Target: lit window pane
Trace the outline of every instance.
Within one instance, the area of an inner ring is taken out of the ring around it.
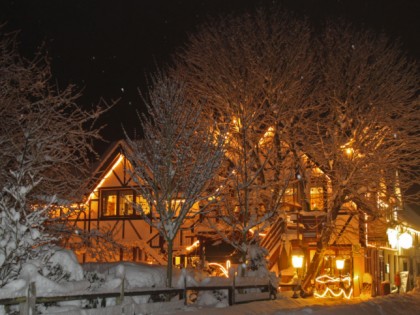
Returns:
[[[122,215],[133,215],[133,195],[131,191],[122,191],[120,192],[119,205],[119,214]]]
[[[312,210],[322,210],[324,207],[323,192],[323,188],[321,187],[313,187],[311,188],[310,189],[311,209]]]
[[[115,216],[117,213],[117,198],[116,194],[105,194],[104,198],[103,199],[103,205],[104,215],[109,216]]]
[[[136,198],[136,203],[141,206],[142,211],[143,209],[143,214],[147,215],[148,214],[150,213],[150,208],[148,203],[146,199],[143,197],[139,195],[137,195]]]

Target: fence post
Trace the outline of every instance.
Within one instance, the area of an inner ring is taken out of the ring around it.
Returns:
[[[30,282],[28,286],[27,292],[26,299],[25,303],[20,304],[20,314],[23,315],[35,315],[36,299],[36,291],[35,282]]]
[[[184,305],[187,305],[187,280],[186,273],[184,276],[184,289],[183,293],[184,297]]]
[[[229,305],[234,305],[235,303],[235,295],[236,277],[236,273],[233,273],[233,279],[231,288],[228,289],[228,293]]]
[[[117,297],[116,303],[117,305],[121,305],[123,303],[124,297],[124,284],[125,278],[122,278],[120,289],[120,295],[121,296]]]
[[[269,297],[271,300],[275,300],[277,298],[277,294],[276,289],[272,284],[270,280],[270,278],[268,281],[268,285]]]

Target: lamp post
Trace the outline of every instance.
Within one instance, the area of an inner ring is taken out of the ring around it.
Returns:
[[[302,268],[303,264],[303,256],[301,255],[292,255],[292,264],[293,266],[296,270],[296,284],[294,287],[294,293],[292,297],[293,298],[298,298],[297,290],[300,284],[299,277],[299,269]]]
[[[336,267],[339,271],[339,280],[340,278],[339,285],[341,289],[342,287],[342,271],[344,267],[345,260],[343,259],[338,259],[337,257],[336,262]]]

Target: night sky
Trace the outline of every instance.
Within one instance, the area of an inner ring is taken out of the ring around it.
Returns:
[[[83,107],[97,104],[102,97],[108,102],[119,99],[118,104],[102,118],[101,123],[107,123],[102,135],[108,142],[123,138],[122,125],[133,135],[137,120],[135,111],[143,109],[138,90],[145,90],[147,75],[169,62],[171,53],[185,42],[188,34],[194,31],[195,27],[210,17],[228,13],[242,12],[253,8],[272,4],[279,5],[300,15],[306,15],[314,24],[319,24],[327,17],[341,17],[353,23],[387,33],[392,38],[400,38],[404,49],[412,58],[419,59],[420,55],[419,33],[420,29],[420,0],[286,0],[282,1],[248,0],[68,0],[42,0],[14,1],[0,0],[0,23],[7,23],[2,29],[8,31],[19,30],[20,52],[29,58],[40,45],[44,45],[51,62],[54,79],[60,88],[70,83],[74,84],[84,93],[79,102]],[[98,146],[99,154],[108,145]]]

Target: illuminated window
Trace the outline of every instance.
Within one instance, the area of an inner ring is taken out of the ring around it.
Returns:
[[[120,192],[119,193],[119,205],[120,215],[132,215],[134,214],[133,207],[133,193],[130,191],[122,191]]]
[[[178,216],[179,216],[181,210],[185,201],[184,200],[176,199],[171,201],[171,208],[175,213],[176,218]]]
[[[146,200],[142,196],[136,195],[133,190],[101,190],[101,210],[103,216],[132,216],[137,214],[133,205],[133,200],[134,201],[142,206],[143,211],[147,214],[151,211]]]
[[[283,200],[284,202],[292,204],[295,202],[296,198],[296,196],[297,192],[295,187],[289,187],[284,191]]]
[[[324,209],[324,191],[323,187],[311,187],[310,190],[310,196],[311,210],[320,210]]]
[[[185,200],[183,199],[175,199],[171,201],[171,209],[174,213],[174,216],[177,217],[180,215],[182,209],[183,212],[184,211],[188,209],[183,209],[185,202]],[[188,211],[188,217],[192,217],[197,214],[198,214],[200,209],[199,207],[199,203],[195,203]]]
[[[298,190],[296,186],[291,186],[286,189],[282,197],[282,201],[287,210],[296,210],[299,208],[300,208],[298,200]]]
[[[136,203],[140,206],[143,211],[144,214],[146,215],[150,214],[150,208],[149,204],[146,199],[142,196],[140,195],[136,195]]]
[[[102,212],[104,216],[116,216],[117,214],[117,193],[114,191],[104,191],[102,194]]]

